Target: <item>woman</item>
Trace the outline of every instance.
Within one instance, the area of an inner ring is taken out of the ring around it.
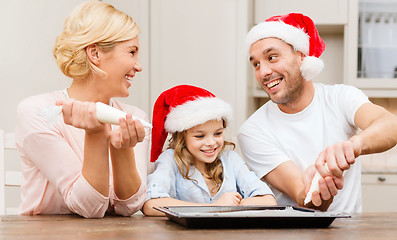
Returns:
[[[138,117],[147,121],[147,116],[142,110],[115,100],[112,97],[127,97],[132,78],[142,70],[137,57],[139,50],[138,34],[140,30],[132,18],[107,3],[96,1],[88,1],[79,5],[65,21],[64,30],[57,38],[53,52],[59,67],[64,74],[73,79],[72,84],[66,89],[27,98],[19,104],[17,112],[16,144],[23,160],[22,168],[24,179],[22,190],[21,214],[29,215],[44,214],[78,214],[87,218],[101,218],[107,213],[113,213],[125,216],[131,215],[142,207],[146,194],[146,164],[148,157],[149,133],[138,120],[134,121],[133,116]],[[103,102],[128,113],[125,119],[121,118],[118,126],[100,123],[95,116],[96,111],[95,102]],[[62,105],[63,112],[54,124],[50,124],[43,114],[39,114],[45,107]]]

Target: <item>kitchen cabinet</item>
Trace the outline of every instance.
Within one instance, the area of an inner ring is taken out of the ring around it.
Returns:
[[[386,77],[381,75],[378,77],[371,75],[366,76],[358,71],[358,70],[362,71],[363,62],[366,58],[364,55],[366,50],[371,51],[375,50],[377,54],[369,58],[371,61],[375,60],[383,66],[381,62],[387,60],[383,57],[376,57],[381,51],[385,52],[389,52],[389,50],[384,50],[391,46],[387,44],[376,44],[374,45],[372,40],[379,37],[385,41],[390,37],[393,39],[390,42],[394,44],[390,51],[397,51],[397,45],[395,44],[397,39],[397,31],[394,36],[388,36],[388,31],[378,31],[379,26],[375,25],[381,25],[384,20],[382,16],[392,19],[386,24],[391,25],[392,23],[397,25],[397,16],[394,9],[397,9],[397,3],[392,0],[355,0],[350,2],[349,15],[349,25],[346,32],[346,37],[348,40],[346,55],[346,63],[349,67],[347,70],[345,83],[353,85],[363,90],[369,97],[379,98],[383,98],[387,97],[392,98],[397,98],[397,78],[393,76]],[[362,7],[364,3],[372,4],[365,14],[361,10],[361,23],[371,21],[370,23],[363,24],[359,27],[360,9],[360,3]],[[365,36],[370,36],[372,39],[359,38],[359,32],[365,31],[369,33]],[[396,61],[397,56],[391,56],[392,60]],[[372,26],[371,33],[367,28]],[[389,6],[390,3],[390,7],[384,7],[381,12],[382,6]]]
[[[175,0],[151,0],[150,5],[150,99],[152,105],[161,92],[177,84],[190,84],[205,88],[232,105],[234,114],[232,123],[227,129],[231,136],[236,136],[239,126],[246,120],[247,85],[245,81],[247,77],[246,67],[248,60],[244,47],[245,36],[248,30],[248,0],[203,0],[197,1]]]
[[[397,205],[395,204],[397,201],[397,162],[396,158],[397,154],[397,147],[395,147],[385,152],[361,156],[356,160],[362,164],[362,192],[363,210],[364,212],[397,211]]]
[[[365,171],[362,175],[362,190],[363,208],[363,212],[397,212],[397,207],[396,203],[397,201],[397,173],[365,173]]]
[[[282,14],[286,14],[290,12],[300,12],[311,17],[316,24],[325,25],[336,25],[334,24],[342,25],[347,22],[348,10],[348,1],[344,0],[335,0],[331,1],[327,0],[302,0],[298,1],[284,0],[280,0],[276,1],[272,0],[255,0],[255,22],[259,22],[264,20],[270,16]]]

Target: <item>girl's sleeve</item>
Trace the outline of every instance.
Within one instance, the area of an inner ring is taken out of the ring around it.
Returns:
[[[247,198],[256,196],[265,195],[269,195],[269,194],[274,196],[273,193],[266,183],[262,181],[256,176],[254,172],[250,171],[246,164],[236,152],[230,150],[229,156],[232,160],[236,182],[238,189],[243,198]]]
[[[176,198],[176,176],[179,172],[173,156],[173,151],[167,150],[161,154],[155,163],[155,171],[148,176],[148,183],[146,201],[153,198],[161,198],[165,197]]]

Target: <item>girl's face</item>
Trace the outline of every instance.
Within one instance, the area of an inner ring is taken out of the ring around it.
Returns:
[[[135,76],[136,72],[140,72],[142,69],[138,60],[139,43],[138,36],[133,39],[117,43],[114,48],[109,52],[102,52],[102,61],[98,67],[104,71],[108,74],[108,78],[104,80],[104,91],[106,91],[109,96],[107,97],[127,97],[129,93],[128,89],[131,85],[132,78]]]
[[[193,156],[193,160],[199,170],[203,169],[206,163],[210,163],[214,162],[218,155],[221,151],[223,147],[224,143],[224,137],[223,133],[224,129],[223,124],[223,120],[211,120],[207,122],[189,129],[186,132],[186,147]]]

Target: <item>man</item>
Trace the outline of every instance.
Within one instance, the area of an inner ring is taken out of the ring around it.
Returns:
[[[238,135],[238,139],[243,155],[249,166],[261,178],[269,183],[273,188],[278,204],[298,204],[302,206],[316,169],[322,176],[318,182],[320,191],[314,191],[311,197],[311,201],[307,206],[323,210],[350,212],[361,212],[361,163],[354,159],[360,155],[386,151],[397,144],[397,117],[380,107],[371,103],[361,90],[351,86],[343,85],[329,86],[317,83],[313,84],[312,79],[323,69],[323,64],[319,57],[325,49],[325,45],[311,19],[301,14],[292,13],[287,15],[272,17],[252,28],[247,36],[250,58],[258,82],[271,99],[253,114],[242,126]],[[362,130],[359,134],[358,129]]]

